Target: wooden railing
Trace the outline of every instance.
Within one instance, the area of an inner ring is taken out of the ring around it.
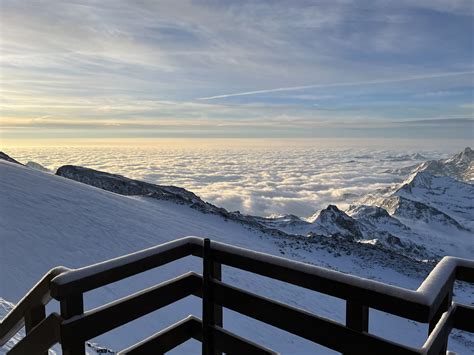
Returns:
[[[409,290],[294,261],[195,237],[187,237],[142,251],[76,270],[56,268],[49,272],[11,312],[0,325],[0,345],[4,344],[26,322],[26,336],[11,349],[8,354],[43,354],[56,343],[60,343],[64,355],[84,355],[86,341],[191,295],[202,298],[202,320],[191,315],[118,354],[162,354],[193,338],[202,342],[202,354],[275,354],[275,352],[223,329],[223,307],[292,333],[298,336],[345,354],[380,353],[407,354],[438,354],[446,352],[448,337],[453,328],[474,332],[474,307],[452,303],[453,286],[455,279],[474,283],[474,260],[444,257],[417,290]],[[346,324],[339,323],[224,283],[221,278],[221,265],[227,265],[346,300]],[[203,275],[191,272],[94,309],[84,312],[83,293],[177,260],[190,255],[203,258]],[[368,332],[370,307],[408,319],[429,324],[429,333],[423,347],[418,349],[381,338]],[[44,306],[50,299],[49,295],[60,302],[61,315],[54,313],[45,318]]]

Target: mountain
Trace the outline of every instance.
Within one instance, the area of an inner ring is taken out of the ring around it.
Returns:
[[[452,227],[461,230],[469,230],[468,223],[474,218],[473,210],[472,197],[474,194],[474,186],[469,184],[458,181],[445,176],[435,176],[423,171],[417,172],[410,176],[404,181],[389,188],[373,192],[365,196],[348,209],[353,210],[354,206],[363,205],[369,205],[381,207],[388,211],[389,215],[400,217],[417,222],[429,223],[448,227]]]
[[[0,195],[5,203],[0,204],[0,296],[7,302],[16,303],[47,270],[56,265],[77,268],[155,245],[187,235],[197,235],[271,254],[278,255],[409,288],[416,288],[434,265],[412,259],[372,244],[359,243],[339,237],[309,238],[294,236],[273,235],[270,229],[264,231],[217,214],[207,213],[170,199],[158,199],[145,196],[127,196],[104,190],[62,177],[0,160]],[[231,268],[224,268],[224,280],[237,286],[300,308],[317,310],[318,315],[344,322],[339,300],[278,282]],[[199,314],[202,305],[193,296],[91,341],[101,345],[96,348],[120,349],[130,345],[183,318],[190,313]],[[176,276],[190,270],[201,272],[202,261],[190,257],[86,294],[86,308],[90,309]],[[333,353],[327,350],[271,327],[255,326],[255,321],[226,312],[225,325],[239,335],[281,352],[294,354]],[[382,312],[371,315],[371,327],[386,335],[395,327],[403,330],[390,338],[414,345],[426,337],[426,328],[412,322],[387,316]],[[450,340],[450,347],[456,351],[465,352],[471,339],[466,335],[460,335]],[[193,353],[198,345],[189,341],[176,350],[177,354]],[[331,208],[319,218],[321,222],[330,220],[333,213],[339,221],[337,209]],[[467,297],[469,290],[461,289],[455,296]]]
[[[417,160],[426,160],[426,157],[419,153],[414,153],[412,154],[394,155],[390,155],[386,157],[387,160],[394,161],[398,161]]]
[[[290,214],[286,215],[274,217],[266,217],[252,216],[257,222],[269,228],[276,229],[280,230],[288,234],[306,234],[306,230],[310,223],[306,221],[295,215]]]
[[[433,160],[423,163],[415,169],[415,172],[419,172],[424,171],[436,176],[447,176],[458,180],[470,182],[470,181],[474,181],[474,152],[470,147],[466,147],[464,150],[451,157],[452,158],[437,160]]]
[[[316,234],[320,234],[328,236],[340,236],[353,239],[363,239],[363,227],[359,222],[340,210],[334,205],[329,205],[328,207],[320,211],[318,215],[314,217],[311,223],[311,233]]]
[[[193,193],[185,189],[173,186],[164,186],[131,179],[118,175],[78,166],[67,165],[60,167],[55,174],[60,176],[108,191],[127,196],[142,196],[147,198],[166,201],[187,206],[206,214],[213,214],[271,235],[275,237],[310,237],[321,236],[342,238],[347,242],[365,242],[369,239],[373,245],[411,257],[429,259],[430,257],[422,247],[409,240],[402,241],[397,236],[385,231],[367,225],[354,219],[332,204],[307,221],[293,215],[288,215],[272,218],[267,218],[240,214],[239,212],[231,212],[206,202]]]
[[[214,214],[219,216],[263,230],[271,229],[270,226],[258,222],[256,217],[243,215],[238,212],[230,212],[223,208],[218,207],[202,200],[201,198],[190,191],[180,187],[158,185],[128,178],[117,174],[113,174],[79,166],[65,165],[57,169],[56,175],[60,176],[102,189],[108,191],[127,196],[142,196],[157,200],[170,201],[179,204],[185,205],[204,213]],[[273,229],[273,233],[280,234],[285,234],[277,229]]]
[[[405,242],[409,241],[425,247],[433,255],[449,254],[467,257],[474,255],[473,233],[474,229],[474,185],[468,182],[472,179],[473,152],[469,147],[447,159],[427,161],[414,167],[402,168],[411,172],[403,182],[369,193],[353,203],[346,212],[358,221],[365,225],[369,224],[378,231],[387,231]],[[391,219],[384,218],[382,223],[359,213],[360,210],[364,211],[367,205],[385,210]]]
[[[466,241],[474,226],[473,209],[470,199],[473,195],[473,186],[446,176],[436,176],[422,169],[429,161],[419,165],[417,169],[403,182],[367,195],[352,204],[345,212],[331,205],[307,219],[292,215],[287,215],[269,218],[242,214],[237,211],[231,212],[204,201],[200,197],[189,191],[179,187],[157,185],[83,167],[68,165],[59,168],[55,174],[83,183],[126,196],[140,196],[182,204],[207,214],[213,214],[275,236],[312,237],[319,236],[343,238],[348,241],[373,244],[413,258],[436,259],[446,251],[454,255],[465,255],[471,252],[471,248],[458,248],[445,238],[446,234],[460,235],[461,245]],[[472,158],[472,151],[468,148],[448,159],[438,161],[449,166],[456,166],[458,172],[467,170],[465,162]],[[425,249],[429,234],[439,236],[440,242],[428,243],[431,248]],[[422,159],[421,154],[395,156],[401,159]],[[447,168],[439,173],[448,172],[452,174],[454,170]],[[376,208],[369,216],[369,207]]]
[[[474,182],[474,152],[470,147],[466,147],[464,150],[447,159],[431,160],[419,164],[397,169],[388,170],[387,172],[401,175],[412,174],[419,172],[426,172],[435,176],[446,176],[458,180],[466,182]]]
[[[20,165],[24,165],[22,164],[5,153],[1,151],[0,152],[0,160],[2,160],[6,161]]]
[[[45,172],[51,173],[53,172],[40,164],[33,161],[28,161],[25,165],[31,168],[39,170]]]
[[[447,176],[435,176],[425,170],[413,174],[398,188],[394,195],[398,196],[428,205],[446,214],[448,214],[463,224],[468,224],[474,220],[474,204],[473,200],[474,192],[474,185],[456,180]]]
[[[395,216],[400,217],[414,221],[423,222],[427,224],[435,225],[437,227],[453,227],[460,230],[464,230],[466,229],[453,218],[446,214],[426,204],[399,196],[392,196],[383,200],[381,207],[385,208],[390,214]]]
[[[330,205],[306,220],[291,215],[274,218],[258,218],[259,222],[281,230],[290,235],[300,235],[305,236],[310,240],[317,240],[323,243],[329,240],[336,240],[348,242],[354,244],[369,244],[381,249],[395,252],[399,255],[413,258],[417,260],[439,258],[438,254],[428,252],[424,246],[413,241],[413,232],[397,219],[389,215],[387,211],[382,208],[374,206],[354,206],[346,212],[341,210],[336,205]]]
[[[469,179],[471,174],[473,153],[469,147],[448,159],[428,161],[415,166],[403,168],[408,177],[400,183],[374,191],[356,200],[344,211],[333,205],[328,206],[305,220],[295,216],[289,215],[271,219],[262,217],[258,222],[281,230],[288,234],[301,235],[312,237],[335,237],[362,243],[370,243],[399,253],[409,257],[435,259],[446,254],[469,257],[474,255],[473,233],[474,229],[474,185],[464,181],[456,180],[453,176]],[[423,155],[415,154],[388,157],[392,159],[402,160],[409,159],[422,159]]]
[[[411,229],[392,216],[383,208],[376,206],[360,205],[352,206],[349,208],[348,212],[350,216],[360,222],[373,227],[373,228],[380,229],[390,232],[394,230],[400,231],[401,230],[408,232]]]

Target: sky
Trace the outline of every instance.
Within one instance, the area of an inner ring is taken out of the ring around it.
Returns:
[[[125,1],[121,0],[21,1],[0,0],[0,64],[1,122],[0,137],[3,141],[44,139],[193,137],[198,138],[316,138],[320,137],[383,138],[425,138],[470,139],[474,137],[474,6],[472,0],[364,1]]]

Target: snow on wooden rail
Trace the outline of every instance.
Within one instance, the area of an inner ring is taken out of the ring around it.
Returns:
[[[416,291],[393,286],[327,269],[196,237],[186,237],[148,249],[75,270],[58,269],[38,283],[13,311],[15,322],[10,314],[0,325],[0,341],[5,342],[19,324],[18,317],[34,320],[33,324],[44,332],[46,325],[44,306],[49,300],[46,293],[59,301],[61,306],[60,329],[60,340],[65,354],[84,354],[84,342],[89,339],[190,295],[201,297],[203,301],[203,321],[192,318],[176,324],[123,353],[134,353],[140,349],[154,347],[158,349],[171,348],[192,337],[202,341],[204,355],[227,350],[230,343],[242,350],[251,349],[257,353],[274,353],[270,350],[260,347],[223,329],[222,307],[231,309],[335,350],[346,353],[366,351],[375,352],[387,351],[402,354],[433,354],[445,351],[448,337],[452,328],[474,332],[471,320],[474,315],[474,307],[451,303],[454,280],[461,280],[474,283],[474,260],[449,257],[443,258]],[[221,265],[227,265],[346,300],[346,325],[341,324],[231,286],[221,281]],[[203,258],[203,276],[192,272],[87,312],[83,308],[83,293],[185,257],[191,255]],[[395,343],[368,333],[369,308],[374,308],[409,319],[430,324],[430,335],[421,349],[416,349]],[[27,348],[32,340],[28,335],[13,348]],[[35,353],[44,353],[51,344],[51,340]],[[29,306],[34,304],[43,307],[40,312]],[[16,326],[6,330],[7,324]],[[166,338],[167,345],[160,344]],[[196,325],[201,330],[196,334]],[[312,331],[315,326],[319,332]]]

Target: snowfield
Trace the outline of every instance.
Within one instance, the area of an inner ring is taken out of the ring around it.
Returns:
[[[184,236],[195,235],[271,254],[278,255],[407,288],[416,289],[432,268],[434,264],[409,258],[384,249],[342,238],[306,238],[287,236],[211,213],[205,213],[188,205],[154,198],[121,195],[17,164],[0,160],[0,295],[3,314],[29,290],[44,273],[58,264],[74,269],[166,242]],[[262,295],[268,296],[337,321],[344,322],[344,301],[224,266],[223,275],[224,281]],[[113,350],[120,350],[191,314],[201,317],[200,299],[188,298],[126,325],[91,341]],[[333,352],[310,342],[230,311],[225,311],[224,322],[226,329],[284,354],[329,354]],[[201,272],[201,260],[192,256],[85,294],[85,308],[90,309],[163,281],[191,270]],[[370,332],[403,343],[419,347],[423,344],[427,334],[427,326],[371,310],[370,317]],[[474,348],[474,336],[456,331],[450,339],[449,348],[461,354],[470,354]],[[460,284],[454,297],[468,304],[474,303],[472,288]],[[173,351],[174,354],[200,354],[200,343],[189,341]],[[87,347],[90,354],[95,353],[92,347]],[[58,304],[52,304],[50,310],[56,309]]]

